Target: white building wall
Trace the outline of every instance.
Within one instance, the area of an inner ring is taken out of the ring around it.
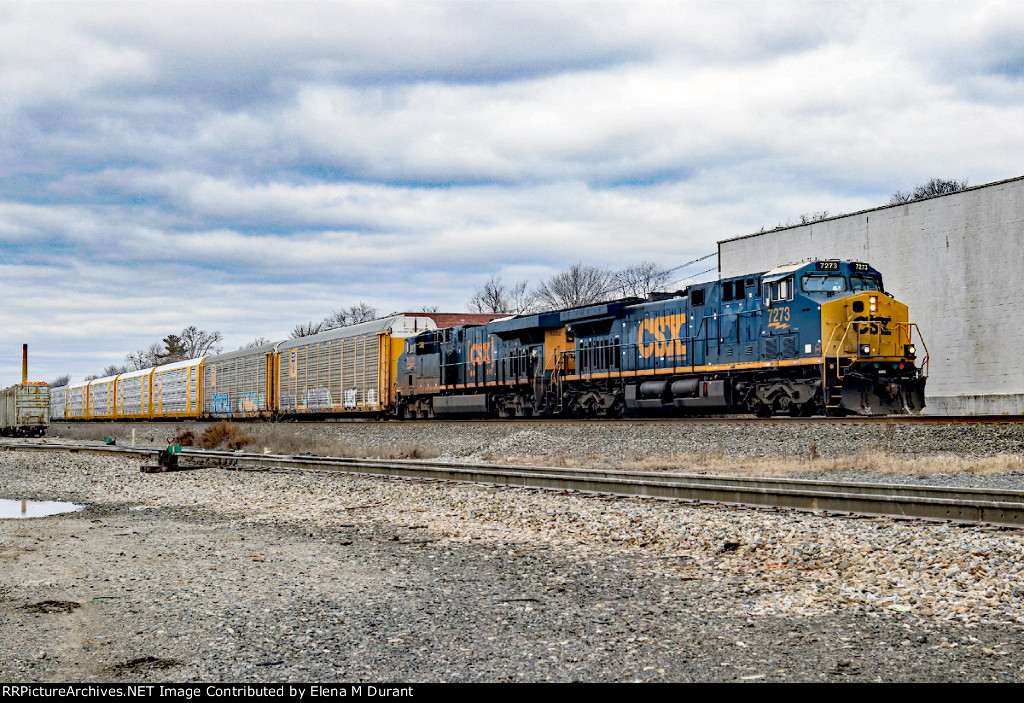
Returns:
[[[719,242],[721,277],[764,271],[782,264],[817,258],[836,258],[866,261],[882,273],[886,291],[909,306],[911,320],[919,325],[930,354],[930,375],[926,388],[927,412],[938,414],[1024,414],[1024,177],[915,202],[857,213],[815,223]]]

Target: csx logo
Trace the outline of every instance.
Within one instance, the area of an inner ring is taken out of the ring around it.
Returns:
[[[681,339],[686,321],[686,314],[675,314],[652,318],[644,319],[640,324],[638,332],[638,343],[640,356],[646,359],[654,355],[658,357],[677,357],[685,360],[686,354],[686,347]]]
[[[477,365],[485,364],[491,362],[492,342],[485,343],[477,343],[470,346],[470,364]]]

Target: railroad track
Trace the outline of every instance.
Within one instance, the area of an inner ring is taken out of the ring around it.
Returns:
[[[317,425],[376,424],[391,422],[406,425],[424,425],[431,426],[460,424],[471,425],[497,424],[502,425],[572,425],[579,424],[604,426],[613,425],[704,424],[716,425],[721,424],[791,425],[798,424],[866,425],[889,424],[1024,424],[1024,415],[975,415],[971,416],[929,415],[857,416],[833,417],[784,417],[778,416],[764,419],[746,415],[725,416],[703,416],[596,419],[561,418],[487,418],[452,420],[381,420],[374,418],[355,418],[293,419],[277,421],[286,425]],[[51,424],[63,427],[86,426],[91,424],[139,427],[152,427],[184,422],[211,423],[217,419],[188,418],[172,420],[121,420],[55,421]],[[253,422],[272,422],[257,420]]]
[[[183,469],[199,465],[239,470],[327,471],[411,479],[449,481],[626,496],[640,496],[686,501],[824,512],[986,524],[1009,527],[1024,527],[1024,492],[912,485],[851,483],[809,480],[714,476],[693,474],[464,463],[439,461],[367,459],[259,454],[182,448]],[[147,457],[158,455],[159,449],[41,443],[1,442],[1,450],[92,452]]]

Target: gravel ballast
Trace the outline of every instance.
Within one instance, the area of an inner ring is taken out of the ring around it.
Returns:
[[[5,681],[540,681],[1019,680],[1024,674],[1023,532],[881,519],[841,519],[808,514],[328,474],[210,470],[142,475],[138,460],[83,454],[0,451],[4,498],[76,501],[85,510],[32,520],[0,520],[0,612],[6,633],[0,644],[0,670]],[[450,454],[495,440],[477,437],[461,440],[452,432]]]
[[[824,458],[842,457],[864,451],[883,452],[905,459],[946,454],[973,458],[1007,454],[1024,454],[1024,422],[914,422],[884,421],[861,423],[857,421],[806,422],[798,420],[751,421],[686,419],[677,421],[505,422],[381,422],[251,423],[256,430],[269,427],[308,442],[335,441],[367,453],[389,453],[397,448],[414,449],[443,458],[483,459],[507,455],[560,457],[582,459],[595,454],[625,459],[677,455],[717,455],[731,457],[778,457],[805,458],[812,452]],[[54,423],[49,435],[59,437],[74,431],[91,433],[94,439],[115,435],[123,445],[134,427],[139,442],[159,445],[183,430],[192,430],[198,437],[209,422],[140,422],[136,423]]]
[[[510,461],[556,466],[575,465],[709,473],[720,470],[753,475],[771,466],[770,459],[807,463],[807,468],[784,474],[799,478],[933,484],[1015,490],[1024,490],[1024,422],[860,422],[742,421],[683,420],[646,422],[413,422],[255,423],[241,426],[257,438],[246,450],[259,452],[265,448],[260,439],[286,437],[285,446],[273,447],[275,454],[308,451],[320,455],[413,458],[500,463]],[[825,460],[859,457],[865,455],[885,455],[897,463],[954,457],[968,461],[1007,456],[1009,466],[1018,468],[990,475],[968,471],[915,474],[912,467],[892,473],[873,474],[854,460],[843,470],[815,468],[809,457]],[[128,444],[134,428],[138,446],[163,446],[176,435],[189,430],[198,438],[210,422],[143,423],[55,424],[50,433],[54,442],[68,436],[116,437],[121,445]],[[743,471],[744,460],[754,461],[754,467]]]

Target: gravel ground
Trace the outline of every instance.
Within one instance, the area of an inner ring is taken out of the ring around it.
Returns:
[[[849,422],[807,423],[798,421],[716,422],[682,420],[677,422],[505,423],[401,423],[395,422],[291,423],[269,426],[272,432],[294,438],[293,452],[323,447],[354,456],[383,456],[408,454],[437,459],[500,462],[519,457],[543,465],[563,465],[567,461],[605,460],[650,461],[650,457],[663,457],[665,464],[645,466],[648,470],[694,471],[691,459],[731,460],[774,457],[805,461],[812,455],[828,460],[868,453],[882,453],[901,460],[953,457],[976,459],[1012,455],[1021,469],[987,476],[968,472],[953,474],[875,474],[865,471],[809,471],[793,477],[873,482],[893,482],[1024,490],[1024,423],[911,423],[885,422],[862,424]],[[55,424],[49,434],[56,438],[86,431],[96,438],[114,435],[122,445],[128,442],[134,427],[138,445],[166,445],[166,439],[184,430],[192,430],[198,438],[208,423],[120,423],[89,425]]]
[[[827,423],[782,420],[741,422],[731,421],[682,420],[665,422],[594,421],[586,423],[510,422],[395,422],[255,423],[251,426],[283,428],[295,436],[313,441],[337,440],[367,451],[388,452],[396,447],[419,448],[444,457],[480,458],[505,454],[558,456],[584,458],[596,453],[628,458],[678,454],[715,454],[733,457],[807,457],[812,448],[822,457],[841,457],[861,451],[880,451],[907,458],[947,454],[970,457],[987,457],[1002,453],[1024,454],[1024,422],[987,423],[875,422],[864,424],[839,420]],[[139,442],[161,443],[184,428],[200,433],[208,422],[154,423],[53,424],[50,436],[61,436],[73,429],[90,428],[95,438],[111,435],[126,439],[135,427]]]
[[[137,462],[113,456],[0,451],[4,497],[73,500],[86,506],[79,512],[30,520],[0,520],[0,679],[7,681],[546,681],[1015,681],[1024,676],[1023,532],[877,519],[846,519],[639,499],[606,499],[569,494],[327,474],[209,471],[141,475]],[[453,454],[488,441],[449,431]],[[639,429],[651,439],[672,429]]]

